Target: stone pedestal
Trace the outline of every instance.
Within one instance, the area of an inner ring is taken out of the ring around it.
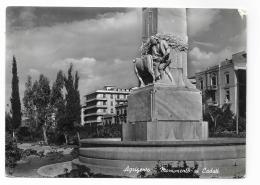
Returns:
[[[128,96],[127,123],[123,125],[123,141],[165,141],[188,140],[200,140],[207,139],[208,135],[208,129],[207,122],[202,122],[202,98],[200,93],[197,89],[182,87],[175,87],[171,85],[167,85],[155,83],[136,90]]]

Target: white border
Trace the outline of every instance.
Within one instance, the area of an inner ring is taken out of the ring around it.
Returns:
[[[200,179],[197,183],[205,184],[234,183],[238,184],[253,183],[260,178],[259,170],[260,170],[259,158],[260,154],[259,150],[260,146],[259,141],[260,130],[259,113],[259,93],[260,91],[258,78],[259,80],[260,46],[259,48],[260,40],[259,17],[260,19],[259,1],[241,0],[158,0],[109,0],[59,0],[53,0],[48,2],[44,1],[28,0],[2,0],[0,3],[0,19],[1,36],[0,47],[0,56],[3,66],[5,65],[5,8],[8,6],[72,6],[77,7],[81,6],[100,7],[171,7],[178,8],[182,7],[191,8],[237,8],[246,9],[248,12],[247,22],[248,42],[247,48],[248,58],[247,73],[248,75],[247,92],[247,154],[246,159],[247,163],[246,174],[246,178],[238,180],[224,180],[216,179],[204,180]],[[137,184],[145,182],[152,184],[156,184],[161,182],[166,183],[181,183],[194,184],[195,179],[188,180],[170,179],[149,179],[144,181],[137,179],[54,179],[43,179],[7,178],[5,177],[4,164],[4,125],[5,95],[5,67],[1,67],[1,80],[0,85],[2,90],[0,102],[1,118],[0,126],[1,134],[1,167],[1,184],[40,184],[52,183],[67,184],[77,183],[96,184],[120,184],[124,183],[131,184]]]

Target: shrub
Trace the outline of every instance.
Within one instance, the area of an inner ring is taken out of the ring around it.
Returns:
[[[31,155],[39,155],[36,150],[30,149],[25,149],[27,150],[23,150],[22,155],[22,157],[27,157]]]
[[[70,154],[72,155],[73,159],[78,158],[79,154],[79,147],[74,147]]]
[[[239,116],[238,124],[238,128],[239,132],[246,132],[246,118],[240,117]]]
[[[28,127],[20,127],[17,132],[17,134],[16,134],[19,141],[26,142],[32,141],[31,134]]]
[[[17,145],[17,144],[9,134],[6,134],[5,149],[5,166],[9,168],[9,173],[12,174],[13,170],[17,164],[17,160],[18,161],[20,160],[22,156],[22,152],[23,150],[18,148]]]
[[[64,174],[59,175],[56,177],[60,177],[62,178],[66,177],[68,178],[75,177],[73,178],[82,177],[80,178],[85,177],[92,177],[93,175],[90,171],[90,169],[83,165],[79,165],[78,164],[77,169],[73,169],[69,172],[68,173],[68,169],[65,168],[64,170]]]

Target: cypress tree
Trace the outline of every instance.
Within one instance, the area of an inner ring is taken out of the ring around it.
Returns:
[[[11,104],[12,122],[13,137],[15,137],[15,132],[17,128],[21,125],[21,115],[22,117],[21,109],[21,105],[19,93],[19,79],[17,73],[17,65],[16,61],[15,56],[13,56],[12,71],[12,87],[11,100],[10,98]]]
[[[72,64],[71,64],[68,70],[68,76],[64,78],[65,85],[67,93],[66,94],[66,106],[65,110],[66,114],[65,116],[66,118],[63,126],[64,126],[66,142],[67,142],[67,138],[69,133],[73,133],[77,132],[77,128],[77,127],[80,123],[81,108],[80,103],[80,95],[78,90],[78,86],[79,80],[78,72],[76,70],[75,76],[72,75],[72,71],[73,67]],[[78,134],[78,138],[79,136],[79,134],[77,133]]]

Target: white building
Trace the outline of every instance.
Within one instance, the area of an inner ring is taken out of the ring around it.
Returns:
[[[85,95],[85,103],[83,107],[82,105],[82,110],[83,112],[82,117],[83,125],[86,124],[90,124],[103,125],[106,118],[115,116],[116,112],[115,106],[122,101],[123,102],[127,101],[127,97],[128,95],[131,91],[131,89],[125,89],[117,88],[113,86],[105,86],[103,89],[97,90],[94,92]]]

